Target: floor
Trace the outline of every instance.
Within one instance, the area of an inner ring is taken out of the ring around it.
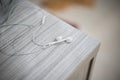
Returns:
[[[84,7],[74,6],[68,8],[64,10],[59,12],[55,12],[56,15],[60,17],[75,23],[79,25],[81,30],[82,31],[95,38],[101,41],[101,47],[99,53],[98,53],[96,62],[93,75],[92,78],[92,80],[120,80],[120,63],[119,65],[120,57],[120,52],[119,47],[120,47],[119,43],[120,35],[119,37],[120,29],[120,4],[119,6],[120,2],[119,0],[97,0],[96,5],[97,6],[91,9],[89,9]]]

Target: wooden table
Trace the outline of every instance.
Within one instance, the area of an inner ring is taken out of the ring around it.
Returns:
[[[16,6],[12,6],[10,13],[8,17],[8,19],[4,24],[0,25],[0,80],[90,80],[93,68],[93,65],[95,61],[96,55],[98,51],[100,43],[95,39],[92,38],[78,30],[54,16],[50,14],[42,9],[27,1],[18,1],[20,2],[14,5]],[[35,36],[36,41],[40,43],[40,44],[44,44],[49,43],[54,41],[56,37],[61,36],[63,36],[63,38],[72,37],[73,41],[70,43],[63,43],[54,45],[49,47],[45,49],[39,46],[34,44],[32,41],[33,33],[34,33],[36,32]],[[44,14],[46,17],[45,24],[41,25],[41,20],[43,16]],[[38,31],[37,33],[36,30]]]

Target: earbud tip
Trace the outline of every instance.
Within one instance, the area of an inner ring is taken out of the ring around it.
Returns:
[[[68,37],[66,41],[67,43],[71,43],[73,40],[73,38],[72,37]]]
[[[60,36],[56,38],[55,41],[59,41],[63,39],[63,38],[64,37]]]

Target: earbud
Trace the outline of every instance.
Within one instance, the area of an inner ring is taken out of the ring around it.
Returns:
[[[57,37],[54,41],[49,43],[43,46],[46,47],[53,46],[53,45],[64,42],[67,43],[71,43],[73,39],[71,38],[73,37],[62,38],[64,37],[61,36]]]
[[[64,37],[60,36],[56,38],[55,41],[61,42],[65,42],[69,43],[72,42],[73,38],[72,40],[72,37],[62,38]]]
[[[64,37],[60,36],[56,38],[55,37],[55,41],[59,41],[63,39],[63,38]]]
[[[71,37],[67,37],[69,38],[66,38],[65,42],[70,43],[72,42],[73,38]]]

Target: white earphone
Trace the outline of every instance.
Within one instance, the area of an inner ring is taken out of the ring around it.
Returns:
[[[64,37],[60,36],[56,38],[55,41],[48,43],[44,45],[43,44],[43,48],[45,48],[58,44],[63,42],[67,43],[71,43],[73,39],[71,38],[73,37],[62,38]]]

